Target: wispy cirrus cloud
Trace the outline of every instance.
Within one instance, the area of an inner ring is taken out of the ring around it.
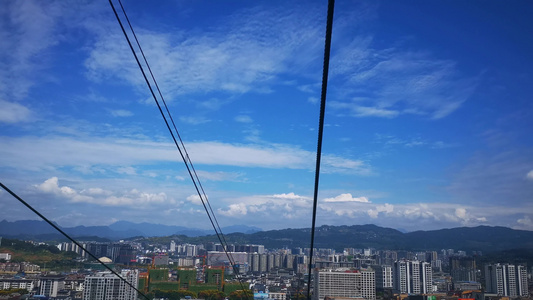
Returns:
[[[243,178],[244,174],[236,172],[224,172],[220,171],[210,172],[202,170],[197,170],[196,172],[200,178],[200,179],[208,181],[241,181],[246,180]]]
[[[121,169],[122,173],[134,171],[133,167],[137,165],[147,165],[170,161],[179,162],[179,155],[171,143],[156,142],[145,140],[105,138],[88,137],[70,138],[57,136],[35,137],[30,136],[17,138],[0,136],[0,141],[5,147],[0,148],[0,163],[5,167],[19,168],[24,166],[33,170],[70,166],[77,167],[97,166],[101,168],[110,168],[114,171],[118,167],[128,166],[132,169]],[[315,156],[313,152],[289,145],[272,144],[268,145],[248,144],[236,144],[216,142],[194,142],[186,144],[191,158],[195,164],[286,169],[313,169]],[[364,162],[329,154],[323,154],[323,167],[326,173],[350,173],[364,175],[369,174],[370,166]],[[231,178],[235,180],[238,176],[224,173],[222,177]],[[214,178],[213,174],[205,174]]]
[[[253,121],[253,120],[250,116],[246,115],[239,115],[234,118],[234,119],[236,122],[245,123],[252,123]]]
[[[529,180],[533,180],[533,170],[529,171],[526,175],[526,178]]]
[[[499,203],[503,198],[510,206],[514,203],[522,203],[526,202],[533,197],[533,187],[530,180],[527,179],[528,172],[533,164],[532,153],[532,149],[523,149],[519,150],[491,152],[477,152],[461,165],[454,166],[450,175],[451,181],[446,189],[453,195],[465,202],[482,204],[487,203]]]
[[[405,50],[400,46],[384,49],[376,48],[372,36],[356,36],[347,46],[342,48],[332,56],[332,80],[339,82],[344,86],[339,89],[337,98],[330,102],[332,108],[338,111],[342,110],[343,114],[355,117],[370,117],[393,118],[403,115],[418,115],[425,116],[431,119],[439,119],[447,116],[457,109],[468,99],[475,89],[477,79],[460,74],[455,61],[438,58],[429,53],[421,51],[417,52]]]
[[[133,113],[131,111],[127,110],[120,109],[118,110],[110,110],[110,114],[115,117],[128,117],[133,116]]]
[[[249,91],[267,92],[280,74],[288,72],[294,73],[306,67],[321,51],[321,44],[318,37],[322,37],[322,27],[320,21],[312,17],[319,12],[311,6],[306,9],[305,14],[296,9],[262,10],[258,7],[244,9],[229,16],[221,26],[214,26],[207,30],[190,32],[186,30],[176,31],[171,35],[137,26],[136,32],[153,70],[157,75],[161,87],[171,98],[178,95],[210,92],[245,93]],[[89,52],[89,56],[85,63],[89,78],[99,81],[108,78],[117,78],[124,82],[144,88],[135,63],[121,33],[117,28],[112,33],[104,32],[98,29],[94,31],[98,38]]]
[[[208,119],[203,117],[197,117],[190,116],[186,117],[181,117],[179,118],[181,122],[189,124],[196,125],[207,123],[211,121],[211,120]]]
[[[2,108],[0,111],[0,123],[15,123],[27,121],[31,119],[34,114],[31,110],[24,106],[18,103],[0,100],[0,107]]]
[[[36,56],[58,43],[57,39],[53,37],[58,28],[58,24],[62,19],[63,4],[59,2],[53,3],[44,3],[36,1],[25,1],[23,2],[5,2],[0,9],[0,37],[2,41],[0,49],[3,54],[0,59],[0,98],[18,100],[24,98],[33,85],[39,70],[45,66],[46,62],[42,55],[38,60]]]
[[[387,147],[396,145],[406,147],[406,148],[423,147],[434,149],[445,149],[455,147],[458,145],[438,140],[436,141],[431,140],[418,136],[403,138],[398,137],[393,135],[385,134],[375,134],[375,138],[377,143],[383,143]]]

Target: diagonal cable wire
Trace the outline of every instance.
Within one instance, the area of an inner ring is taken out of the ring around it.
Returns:
[[[150,66],[131,23],[127,14],[125,10],[121,0],[118,0],[123,13],[126,20],[141,54],[152,79],[160,97],[166,112],[171,122],[177,137],[182,147],[186,159],[185,164],[189,164],[194,175],[196,181],[201,191],[204,198],[200,197],[202,202],[205,200],[211,214],[216,225],[215,231],[219,230],[218,231],[221,235],[224,242],[223,246],[227,247],[228,244],[222,232],[221,228],[203,187],[192,162],[186,149],[185,145],[177,128],[173,118],[169,110],[160,88]],[[228,252],[229,255],[228,260],[233,261],[232,266],[236,275],[238,273],[234,266],[235,262],[231,252]]]
[[[227,241],[226,243],[217,220],[218,230],[215,224],[214,213],[208,201],[202,186],[199,183],[198,176],[195,171],[193,173],[194,168],[188,165],[192,164],[188,155],[185,151],[185,147],[177,130],[174,122],[158,87],[153,74],[148,66],[151,75],[165,105],[166,110],[176,130],[176,135],[174,133],[157,98],[148,78],[133,46],[112,1],[113,0],[108,0],[125,37],[138,65],[150,91],[155,101],[176,146],[184,162],[198,195],[202,201],[205,210],[218,238],[223,247],[225,253],[238,279],[242,289],[245,291],[245,289],[241,279],[238,275],[238,271],[232,256],[227,250]],[[137,44],[144,58],[146,64],[148,65],[148,63],[138,40],[135,35],[135,37]],[[175,136],[178,136],[184,150],[181,149]],[[119,0],[121,6],[124,14],[127,16],[122,4]],[[133,33],[132,25],[127,18],[130,27]],[[209,213],[208,206],[210,208],[212,215]],[[203,192],[203,195],[200,191],[200,188]]]
[[[46,222],[56,230],[76,245],[94,259],[104,266],[108,270],[113,274],[119,278],[141,295],[148,300],[152,300],[134,286],[115,271],[90,252],[78,242],[71,237],[56,225],[20,197],[6,186],[0,182],[0,187],[1,187],[33,212]]]
[[[327,20],[324,57],[322,82],[321,99],[319,123],[316,165],[314,190],[312,224],[311,233],[310,256],[308,270],[308,279],[307,296],[308,300],[311,300],[311,292],[310,294],[312,269],[314,241],[315,235],[318,193],[320,169],[322,146],[324,122],[327,88],[331,42],[334,8],[335,0],[328,0]]]

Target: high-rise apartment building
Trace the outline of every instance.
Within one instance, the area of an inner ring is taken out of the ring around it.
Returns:
[[[375,270],[376,283],[376,287],[379,289],[392,289],[393,287],[393,273],[392,266],[384,265],[375,265],[371,267]]]
[[[477,281],[476,274],[476,265],[475,261],[473,257],[461,256],[453,256],[449,258],[450,270],[451,275],[454,282],[463,281]]]
[[[105,300],[109,299],[124,300],[137,300],[137,291],[132,286],[136,288],[138,287],[138,277],[139,275],[138,270],[122,270],[120,276],[128,282],[128,283],[110,272],[100,272],[94,275],[85,277],[83,297],[84,300]]]
[[[327,269],[323,270],[315,269],[314,276],[314,287],[313,296],[314,300],[324,299],[326,297],[355,298],[372,300],[376,299],[376,288],[375,271],[372,269],[362,269],[358,270],[354,269]]]
[[[421,293],[424,294],[429,294],[433,292],[433,277],[432,279],[433,272],[431,264],[432,263],[424,262],[420,264],[421,288]]]
[[[42,295],[49,297],[57,297],[58,291],[64,289],[65,280],[65,276],[55,276],[50,275],[46,276],[43,276],[39,278],[39,294]]]
[[[427,294],[432,292],[432,271],[431,264],[426,262],[404,260],[395,262],[393,267],[394,287],[395,290],[402,294]]]
[[[171,252],[176,252],[176,244],[174,240],[171,240],[169,250]]]
[[[511,264],[494,264],[492,265],[486,265],[485,269],[486,291],[490,293],[494,293],[500,296],[517,297],[517,296],[526,297],[529,295],[527,285],[527,271],[524,266],[520,265],[516,266]]]
[[[526,266],[518,265],[516,269],[517,273],[517,286],[518,296],[523,297],[529,297],[528,282],[528,277],[527,270]]]

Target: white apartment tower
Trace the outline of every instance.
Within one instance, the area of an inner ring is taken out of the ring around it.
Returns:
[[[128,284],[129,283],[136,288],[138,287],[138,270],[122,270],[120,276],[128,282],[128,283],[110,272],[100,272],[94,275],[85,277],[83,297],[84,300],[105,300],[109,299],[122,300],[137,300],[137,291]]]
[[[314,287],[313,296],[314,300],[319,300],[328,297],[353,298],[372,300],[376,300],[376,288],[375,271],[372,269],[363,269],[359,270],[353,269],[341,268],[339,269],[331,269],[321,270],[315,269],[314,276]]]
[[[44,276],[39,279],[39,291],[40,295],[44,295],[48,297],[57,297],[57,292],[65,288],[64,287],[65,281],[65,277],[63,276]]]
[[[523,297],[529,297],[528,284],[528,277],[527,270],[526,266],[518,265],[516,269],[517,273],[517,280],[518,296]]]
[[[517,266],[509,264],[495,264],[491,265],[486,265],[485,268],[486,292],[495,293],[500,296],[517,297],[526,297],[529,295],[527,285],[527,271],[524,266],[520,265]]]
[[[176,244],[174,240],[171,240],[170,245],[170,252],[176,252]]]
[[[410,273],[411,285],[412,289],[410,293],[417,294],[421,294],[421,289],[420,262],[418,261],[411,261],[411,275]]]
[[[394,262],[393,276],[394,278],[394,289],[403,294],[427,294],[432,292],[432,271],[431,264],[426,262],[404,260]]]
[[[421,285],[422,291],[421,289],[422,294],[427,294],[432,293],[433,289],[432,271],[432,267],[431,264],[432,263],[424,262],[420,264],[421,279],[422,287]]]
[[[396,261],[394,264],[394,288],[402,294],[408,293],[411,289],[410,280],[410,268],[411,266],[408,261]]]

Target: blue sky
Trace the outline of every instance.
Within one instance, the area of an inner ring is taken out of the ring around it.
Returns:
[[[317,223],[333,225],[373,224],[412,231],[466,226],[497,225],[533,231],[533,71],[533,4],[529,1],[336,1]],[[0,175],[1,181],[50,218],[64,226],[107,225],[119,220],[208,228],[210,224],[198,198],[107,1],[5,1],[0,8]],[[127,0],[123,2],[222,227],[241,223],[267,229],[311,227],[314,172],[325,28],[326,1],[163,1],[151,2]],[[34,215],[4,191],[0,191],[0,220],[37,219]]]

